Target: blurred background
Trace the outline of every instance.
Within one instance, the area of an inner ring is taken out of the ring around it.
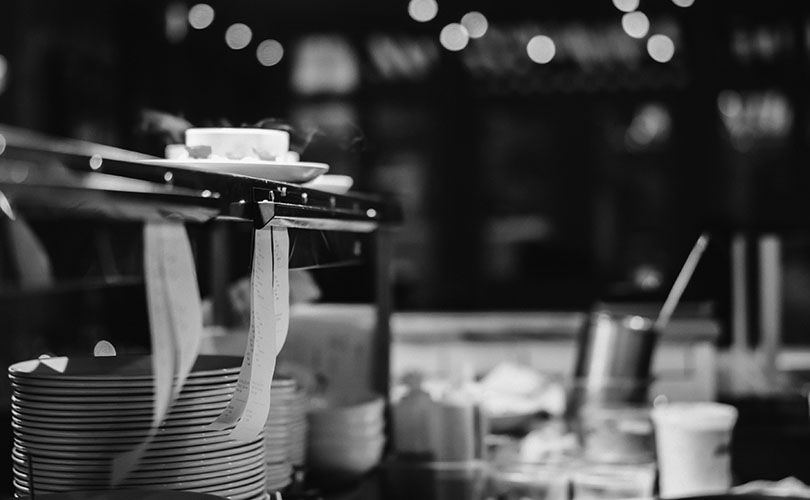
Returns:
[[[685,300],[712,300],[722,317],[729,309],[728,235],[772,230],[785,238],[785,321],[800,324],[810,288],[806,215],[810,6],[792,1],[609,0],[570,2],[419,0],[388,2],[357,0],[334,3],[313,0],[246,2],[3,0],[0,18],[0,121],[34,130],[161,155],[167,140],[150,127],[170,114],[196,125],[247,124],[271,117],[291,124],[309,141],[301,159],[330,163],[332,173],[353,175],[358,189],[394,194],[404,205],[407,223],[396,235],[395,304],[400,310],[581,309],[596,300],[657,300],[663,297],[699,231],[712,228],[716,236]],[[370,279],[358,279],[354,268],[350,287],[340,269],[321,276],[326,299],[363,301],[371,296]]]
[[[660,304],[699,234],[709,230],[713,238],[686,291],[679,313],[711,321],[682,328],[677,345],[706,355],[679,354],[669,373],[698,372],[689,389],[722,386],[716,377],[715,348],[756,346],[765,332],[776,332],[776,342],[799,348],[810,345],[810,94],[810,3],[787,0],[601,0],[578,1],[470,0],[343,0],[226,0],[0,0],[0,123],[162,156],[166,145],[183,139],[163,132],[188,126],[247,125],[268,119],[290,124],[302,160],[330,164],[330,173],[353,176],[356,190],[389,194],[404,206],[404,223],[393,235],[393,340],[410,339],[392,363],[402,374],[413,359],[461,372],[476,355],[481,369],[493,359],[491,343],[450,359],[460,346],[421,345],[424,334],[528,331],[571,341],[578,325],[548,313],[588,311],[595,303]],[[5,364],[47,352],[68,353],[83,340],[110,336],[149,342],[140,254],[140,224],[44,220],[29,221],[49,256],[54,286],[25,288],[9,270],[9,249],[0,244],[0,331],[10,339],[0,358]],[[770,419],[776,439],[758,427],[735,445],[752,460],[737,466],[742,478],[764,477],[772,456],[784,456],[771,476],[806,475],[807,386],[796,384],[801,407],[786,412],[798,422],[795,429]],[[359,266],[313,271],[324,303],[369,303],[375,299],[375,262],[368,258]],[[570,357],[557,356],[552,344],[534,345],[538,358],[506,336],[510,356],[545,369],[568,370]],[[242,279],[249,271],[250,229],[234,236],[230,280]],[[793,364],[810,380],[810,352]],[[209,269],[199,270],[203,296],[211,295]],[[20,237],[1,224],[0,243]],[[200,262],[208,262],[215,251],[200,244]],[[734,262],[748,279],[746,283],[734,282]],[[767,399],[750,413],[777,408]],[[193,242],[204,232],[189,227]],[[350,309],[348,323],[361,316]]]

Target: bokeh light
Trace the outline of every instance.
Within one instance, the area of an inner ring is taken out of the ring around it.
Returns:
[[[691,6],[694,4],[695,0],[672,0],[675,5],[679,7],[686,8]]]
[[[9,78],[9,67],[7,59],[2,55],[0,55],[0,95],[4,92],[7,86]]]
[[[234,50],[239,50],[243,49],[249,45],[252,38],[252,31],[248,26],[242,23],[235,23],[228,27],[225,34],[225,39],[228,46]]]
[[[552,39],[544,35],[536,35],[527,43],[527,53],[531,60],[539,64],[545,64],[550,62],[556,54],[556,47]]]
[[[90,159],[89,160],[89,165],[92,170],[96,170],[100,169],[103,163],[103,158],[99,155],[95,154],[97,155],[92,155]]]
[[[742,97],[738,92],[731,90],[723,90],[718,96],[718,109],[723,115],[729,118],[735,118],[742,115],[744,106]]]
[[[628,36],[639,39],[643,38],[648,34],[650,26],[650,22],[648,17],[643,12],[635,11],[623,15],[622,20],[622,28]]]
[[[258,61],[264,66],[269,67],[274,66],[282,60],[284,54],[284,50],[282,44],[276,40],[268,39],[259,43],[256,52]]]
[[[638,8],[639,4],[639,0],[612,0],[615,7],[619,10],[623,12],[630,12],[634,11]]]
[[[673,40],[668,36],[661,34],[657,34],[649,37],[647,44],[647,50],[652,59],[658,62],[663,63],[669,62],[672,58],[674,56],[675,48]]]
[[[466,28],[462,25],[458,23],[450,23],[441,30],[440,37],[440,44],[446,49],[452,51],[460,51],[464,49],[469,42],[469,34]]]
[[[204,29],[208,27],[213,23],[215,16],[215,10],[209,5],[204,3],[200,3],[190,7],[188,14],[188,21],[191,26],[196,29]]]
[[[473,11],[464,15],[461,20],[461,24],[467,29],[470,38],[475,39],[483,37],[488,28],[488,19],[480,12]]]
[[[438,15],[438,3],[434,0],[410,0],[408,7],[408,13],[411,18],[419,22],[427,22],[432,20]]]
[[[173,2],[167,5],[165,12],[165,36],[170,43],[180,43],[186,38],[188,31],[188,26],[187,22],[188,14],[188,10],[185,4],[180,2]]]

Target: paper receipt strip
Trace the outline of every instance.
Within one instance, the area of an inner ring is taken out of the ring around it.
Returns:
[[[235,440],[250,441],[259,436],[265,425],[270,408],[271,387],[277,356],[286,338],[289,322],[289,236],[286,228],[265,227],[254,231],[253,264],[251,276],[251,321],[247,347],[233,397],[227,408],[212,425],[221,429],[233,427],[229,435]]]
[[[151,337],[154,399],[154,408],[151,428],[145,440],[133,449],[115,457],[113,461],[112,484],[116,484],[135,468],[156,434],[158,428],[181,391],[197,357],[202,336],[202,311],[198,285],[192,250],[184,225],[179,222],[148,222],[144,228],[144,267]]]

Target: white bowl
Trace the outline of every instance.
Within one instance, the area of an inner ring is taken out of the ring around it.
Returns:
[[[377,395],[362,396],[359,400],[343,404],[339,404],[320,409],[310,410],[308,414],[308,421],[311,426],[325,428],[330,427],[343,428],[372,426],[383,421],[383,413],[385,405],[384,397]]]
[[[385,443],[384,436],[377,439],[363,442],[355,442],[339,444],[309,443],[308,452],[308,463],[315,469],[323,471],[333,471],[341,473],[362,474],[370,470],[381,461]]]
[[[383,435],[384,427],[384,421],[381,419],[368,425],[349,424],[341,425],[329,422],[319,425],[309,425],[307,429],[308,439],[312,440],[327,439],[356,439],[365,439],[371,437]]]
[[[268,129],[246,128],[191,128],[186,131],[185,145],[191,148],[210,147],[209,159],[244,160],[262,160],[273,161],[285,157],[289,150],[289,133],[285,131]]]
[[[330,450],[336,448],[361,448],[381,446],[385,441],[385,436],[382,434],[374,434],[365,436],[344,436],[316,437],[308,439],[308,446],[311,448],[320,448]]]

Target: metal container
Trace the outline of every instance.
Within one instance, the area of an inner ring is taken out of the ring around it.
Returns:
[[[574,378],[569,391],[569,415],[576,413],[581,407],[590,404],[642,403],[646,401],[651,380],[651,366],[658,335],[653,326],[653,321],[647,318],[635,315],[615,314],[604,311],[597,311],[591,314],[580,332]]]

